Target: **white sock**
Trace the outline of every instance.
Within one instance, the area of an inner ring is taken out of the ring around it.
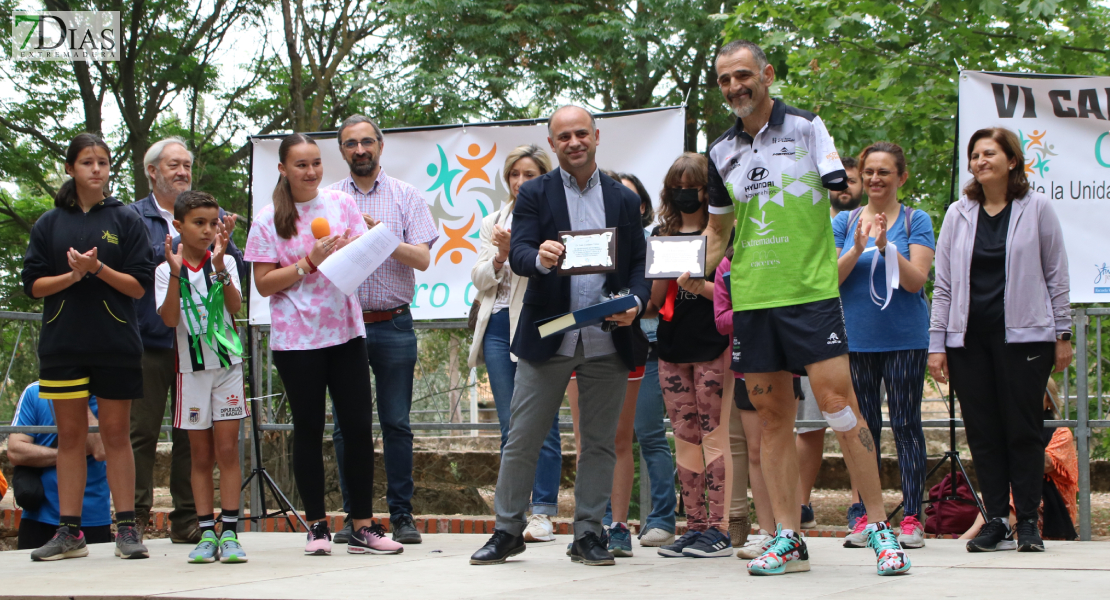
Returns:
[[[795,536],[795,532],[791,529],[782,529],[780,534],[784,537],[793,537]]]

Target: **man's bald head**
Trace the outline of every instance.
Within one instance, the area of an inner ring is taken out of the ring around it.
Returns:
[[[592,114],[588,110],[576,105],[565,105],[556,109],[551,115],[548,120],[547,125],[549,132],[549,136],[553,134],[552,125],[556,120],[556,118],[560,116],[567,111],[571,111],[584,114],[589,119],[589,125],[592,130],[597,130],[596,123]],[[570,116],[568,113],[563,116]]]

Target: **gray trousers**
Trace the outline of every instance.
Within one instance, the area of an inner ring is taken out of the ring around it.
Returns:
[[[627,385],[628,369],[617,353],[586,359],[580,342],[573,357],[555,356],[542,363],[519,359],[511,405],[508,440],[503,450],[495,496],[496,527],[517,536],[521,535],[526,526],[525,513],[529,506],[539,452],[562,403],[571,373],[576,371],[579,394],[579,416],[581,447],[575,484],[575,510],[574,533],[576,540],[587,532],[602,533],[602,521],[610,498],[616,458],[614,440]]]

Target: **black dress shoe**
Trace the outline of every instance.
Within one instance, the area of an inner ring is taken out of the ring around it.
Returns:
[[[615,557],[607,550],[606,545],[598,535],[592,532],[587,532],[573,543],[570,553],[572,561],[581,563],[588,566],[608,566],[615,565]]]
[[[495,530],[493,535],[482,548],[471,556],[470,565],[483,565],[502,564],[509,558],[524,552],[526,545],[522,535],[515,536],[503,530]]]

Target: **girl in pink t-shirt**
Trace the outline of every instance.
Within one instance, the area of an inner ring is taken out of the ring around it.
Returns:
[[[317,189],[323,170],[319,150],[311,138],[299,133],[286,137],[279,146],[280,177],[273,195],[273,205],[263,209],[254,219],[244,257],[253,264],[257,292],[270,299],[273,360],[287,392],[294,425],[294,475],[310,527],[305,554],[331,554],[331,536],[325,519],[323,447],[327,394],[331,396],[336,421],[344,431],[348,448],[342,467],[350,494],[354,530],[348,549],[350,553],[400,553],[400,544],[387,539],[380,525],[372,525],[373,475],[372,396],[360,304],[355,294],[345,295],[316,269],[331,254],[368,229],[353,199],[344,192]],[[322,216],[335,234],[316,239],[312,232],[311,221]]]

